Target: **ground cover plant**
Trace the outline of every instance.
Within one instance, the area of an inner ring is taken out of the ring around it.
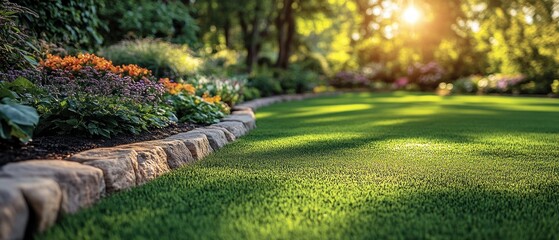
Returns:
[[[203,160],[130,191],[118,193],[75,215],[65,217],[61,222],[37,239],[129,239],[139,237],[165,239],[187,238],[262,239],[380,239],[388,238],[554,239],[559,237],[559,148],[559,102],[555,99],[481,96],[455,96],[443,97],[426,94],[395,93],[379,94],[361,93],[279,104],[258,110],[258,128],[245,137]]]

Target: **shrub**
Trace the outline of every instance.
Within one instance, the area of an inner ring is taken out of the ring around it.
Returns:
[[[336,75],[329,80],[329,84],[334,87],[339,88],[368,88],[370,83],[369,79],[363,75],[358,73],[350,72],[338,72]]]
[[[163,85],[152,80],[149,70],[132,65],[120,66],[115,66],[108,60],[89,54],[64,57],[50,56],[40,63],[40,71],[26,70],[0,73],[0,80],[7,82],[17,81],[18,77],[23,76],[34,82],[26,85],[26,89],[20,89],[19,92],[29,94],[24,98],[20,98],[21,102],[36,107],[41,117],[37,132],[45,134],[60,133],[110,137],[122,133],[137,133],[152,127],[162,127],[166,126],[175,119],[170,108],[165,106],[163,96],[165,89]]]
[[[559,80],[554,80],[552,84],[551,85],[552,93],[555,95],[559,95]]]
[[[174,79],[192,75],[196,73],[201,63],[201,60],[192,56],[192,52],[186,47],[158,40],[148,39],[142,39],[144,40],[124,41],[118,44],[111,46],[100,51],[100,55],[111,60],[116,64],[134,64],[151,70],[154,75],[159,78],[163,78],[168,77]]]
[[[195,20],[190,15],[190,10],[186,4],[177,0],[161,1],[139,0],[132,0],[110,1],[104,0],[105,7],[101,9],[100,14],[103,20],[107,21],[110,31],[105,33],[107,40],[111,43],[115,43],[122,39],[154,37],[177,43],[186,43],[191,45],[196,43],[198,27]]]
[[[314,87],[320,84],[320,77],[315,72],[308,70],[303,69],[300,65],[291,65],[289,69],[285,71],[280,71],[278,75],[278,79],[283,90],[283,93],[293,94],[296,93],[303,93],[312,91]]]
[[[2,56],[0,59],[0,71],[4,71],[10,69],[19,69],[36,65],[36,61],[34,55],[36,55],[38,51],[34,44],[33,39],[28,36],[24,31],[22,26],[17,22],[18,15],[24,15],[37,16],[35,13],[28,9],[7,1],[8,0],[2,0],[2,4],[0,7],[0,55]]]
[[[452,92],[455,93],[474,93],[478,91],[477,83],[481,77],[477,76],[470,76],[468,77],[464,77],[457,80],[453,83],[454,88],[453,86]]]
[[[221,101],[221,97],[217,96],[211,97],[205,92],[202,97],[195,95],[196,91],[195,87],[192,84],[172,82],[168,78],[164,78],[159,81],[163,83],[167,90],[166,98],[173,108],[176,114],[181,122],[192,122],[202,124],[210,124],[219,122],[219,119],[223,118],[228,109]]]
[[[247,87],[252,88],[258,89],[261,97],[266,97],[281,94],[283,91],[282,87],[279,81],[274,77],[274,72],[265,70],[261,70],[248,78]]]
[[[437,62],[431,62],[426,64],[417,63],[413,65],[408,68],[408,74],[407,78],[409,79],[410,83],[414,83],[418,85],[421,90],[426,91],[430,91],[435,90],[438,86],[443,80],[444,70]]]
[[[219,96],[222,101],[230,106],[233,106],[241,100],[243,91],[247,81],[246,79],[240,76],[232,78],[219,77],[211,76],[198,76],[188,81],[193,83],[196,87],[198,96],[202,96],[204,94],[215,96]]]
[[[223,77],[227,76],[238,75],[240,71],[239,67],[241,64],[241,54],[238,52],[233,50],[225,49],[217,52],[208,56],[204,56],[203,62],[198,72],[200,74],[208,76],[210,75]]]
[[[97,12],[103,5],[100,1],[94,0],[75,1],[59,0],[42,1],[32,0],[18,0],[18,3],[29,8],[37,13],[37,15],[26,15],[19,17],[27,26],[31,32],[36,33],[36,37],[47,41],[48,42],[60,44],[66,47],[78,49],[87,49],[91,50],[95,49],[103,43],[103,38],[99,32],[102,29],[106,28],[105,24],[100,20]]]

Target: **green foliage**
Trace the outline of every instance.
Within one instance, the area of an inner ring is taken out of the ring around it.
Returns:
[[[103,6],[100,1],[94,0],[75,1],[57,0],[48,1],[26,0],[19,0],[18,3],[29,8],[37,13],[37,15],[26,15],[20,18],[26,24],[30,31],[34,32],[37,38],[69,48],[79,49],[95,49],[103,43],[103,38],[99,32],[107,26],[99,19],[98,13],[98,9]]]
[[[35,55],[38,53],[34,40],[28,36],[24,30],[22,25],[17,21],[18,17],[28,16],[33,17],[37,17],[37,14],[30,10],[19,5],[10,2],[6,0],[2,0],[2,4],[0,8],[0,71],[4,71],[10,69],[19,69],[36,65]]]
[[[243,97],[242,95],[243,100],[248,101],[255,99],[260,98],[262,97],[259,89],[254,87],[245,87],[243,91]]]
[[[193,56],[193,53],[184,45],[178,45],[159,40],[147,39],[130,41],[124,41],[101,50],[100,55],[112,61],[115,65],[128,64],[136,64],[142,67],[148,68],[155,76],[160,78],[167,77],[174,79],[189,76],[195,74],[201,64],[201,60]]]
[[[39,121],[39,116],[35,108],[20,104],[9,98],[3,98],[0,102],[0,138],[9,141],[15,138],[24,143],[31,141],[33,132]]]
[[[554,80],[552,84],[551,85],[552,93],[556,95],[559,95],[559,80]]]
[[[37,108],[41,116],[41,124],[37,131],[42,134],[83,134],[93,136],[102,136],[107,138],[124,133],[131,133],[135,134],[153,127],[158,128],[165,127],[174,117],[169,109],[162,106],[155,106],[144,104],[137,104],[122,102],[122,100],[114,97],[97,96],[82,94],[76,94],[64,99],[52,98],[42,99],[36,102]]]
[[[197,23],[190,15],[191,10],[186,4],[176,0],[165,1],[159,0],[155,1],[147,0],[133,0],[113,1],[103,0],[105,7],[103,7],[100,14],[105,22],[107,22],[110,30],[105,33],[106,39],[111,43],[116,43],[123,39],[152,37],[155,38],[161,38],[172,42],[192,45],[197,42],[197,38],[196,34],[198,30]]]
[[[219,120],[225,116],[222,110],[218,105],[204,101],[201,97],[182,92],[174,95],[168,95],[167,99],[171,104],[174,109],[177,116],[180,122],[189,122],[201,124],[210,124],[219,122]]]
[[[225,49],[204,57],[204,59],[198,72],[203,75],[214,75],[222,77],[228,76],[237,75],[239,71],[238,69],[241,64],[240,62],[241,58],[240,53],[233,50]]]
[[[261,70],[261,71],[249,77],[247,85],[249,88],[253,88],[258,89],[261,97],[265,97],[270,96],[281,94],[283,91],[282,87],[279,81],[274,78],[273,72],[268,70]]]
[[[559,128],[557,121],[559,103],[557,99],[480,96],[443,96],[401,93],[348,94],[272,105],[257,111],[258,127],[249,134],[199,162],[172,172],[142,186],[110,196],[92,207],[65,217],[37,239],[133,239],[137,238],[158,239],[448,239],[552,239],[559,235],[559,187],[557,183]]]
[[[284,71],[279,71],[278,78],[279,81],[284,93],[291,94],[299,93],[303,93],[312,91],[314,87],[320,85],[320,78],[318,74],[313,71],[304,69],[301,65],[291,64],[288,70]]]

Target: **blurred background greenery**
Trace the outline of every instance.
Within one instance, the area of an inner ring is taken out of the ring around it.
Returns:
[[[265,96],[274,94],[311,91],[317,87],[324,90],[327,83],[339,88],[364,88],[370,90],[441,90],[450,92],[473,93],[552,94],[558,92],[559,66],[559,2],[555,0],[510,0],[506,1],[470,0],[327,0],[192,0],[176,1],[123,0],[115,2],[105,0],[63,1],[17,0],[17,4],[26,8],[15,15],[14,23],[26,37],[17,41],[6,39],[12,45],[24,52],[3,50],[9,56],[22,56],[23,65],[32,57],[39,58],[48,52],[62,54],[81,52],[96,52],[118,63],[135,63],[153,70],[156,75],[181,78],[197,75],[244,76],[248,77],[249,95]],[[4,62],[1,69],[13,68],[14,64]],[[3,9],[3,15],[13,11]]]

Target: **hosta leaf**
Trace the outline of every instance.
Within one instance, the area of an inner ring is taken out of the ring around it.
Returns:
[[[39,116],[35,108],[15,103],[8,100],[4,99],[5,104],[0,104],[0,114],[3,115],[6,120],[15,124],[30,126],[36,126],[39,120]]]

